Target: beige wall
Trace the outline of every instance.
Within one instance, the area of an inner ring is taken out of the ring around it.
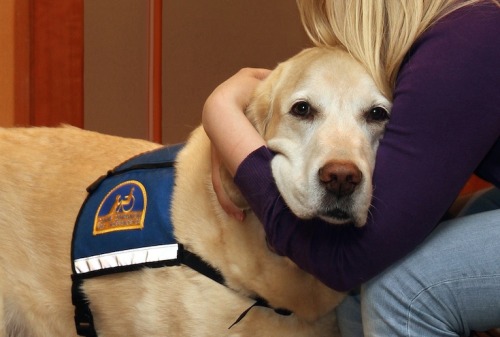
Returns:
[[[14,123],[14,42],[14,0],[2,0],[0,3],[0,84],[0,126],[12,126]]]
[[[174,143],[184,141],[191,130],[200,123],[202,106],[206,98],[217,85],[241,68],[246,66],[271,68],[310,44],[303,31],[294,1],[288,0],[163,0],[163,104],[162,123],[163,143]],[[148,0],[84,0],[85,39],[84,78],[84,94],[85,128],[108,133],[141,138],[148,138]]]
[[[164,60],[163,75],[163,143],[170,143],[182,141],[194,127],[200,123],[202,107],[206,98],[217,85],[241,68],[246,66],[273,68],[278,62],[286,59],[307,46],[309,42],[302,28],[295,1],[287,0],[221,0],[199,1],[164,0],[163,5],[163,20],[164,24],[163,37],[163,56]]]
[[[148,1],[140,0],[84,0],[84,125],[86,129],[112,134],[130,137],[148,139],[148,134],[148,18],[149,12]]]
[[[265,67],[274,67],[276,63],[287,58],[309,44],[303,32],[294,1],[286,0],[257,0],[247,1],[209,0],[163,0],[163,10],[163,142],[168,143],[182,141],[195,126],[199,124],[201,111],[205,99],[216,85],[244,66]],[[86,128],[103,132],[141,138],[148,138],[148,0],[84,0],[85,25],[84,86],[84,124]],[[14,36],[14,0],[1,0],[0,5],[0,97],[0,126],[11,126],[14,122]]]

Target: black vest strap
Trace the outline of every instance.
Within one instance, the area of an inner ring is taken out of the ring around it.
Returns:
[[[97,337],[97,335],[94,324],[92,313],[89,307],[89,303],[82,291],[81,286],[83,282],[84,278],[80,277],[77,275],[73,275],[72,296],[72,301],[75,308],[75,322],[77,333],[78,335],[88,337]],[[224,279],[221,273],[199,257],[199,256],[187,250],[185,250],[181,244],[179,244],[178,257],[175,264],[170,265],[177,265],[181,264],[185,265],[222,285],[225,285]],[[158,267],[164,266],[166,265],[158,265]]]
[[[72,301],[75,308],[75,315],[74,317],[75,321],[76,331],[79,336],[92,337],[98,337],[94,326],[93,317],[91,311],[89,307],[89,303],[86,299],[82,291],[81,286],[84,279],[73,276],[72,291]]]
[[[183,248],[183,247],[180,243],[179,248],[179,254],[178,258],[180,263],[185,265],[196,271],[217,282],[221,284],[221,285],[225,285],[225,280],[221,273],[202,259],[197,255]]]

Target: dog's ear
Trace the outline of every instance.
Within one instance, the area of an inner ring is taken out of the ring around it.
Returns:
[[[252,99],[251,103],[245,112],[247,117],[262,136],[267,140],[270,129],[270,125],[275,124],[270,122],[275,114],[273,113],[274,95],[282,71],[282,67],[278,66],[257,88]],[[247,202],[233,181],[233,179],[225,167],[221,166],[221,170],[220,173],[223,186],[229,198],[240,208],[245,210],[250,208]]]
[[[247,117],[257,130],[265,139],[268,139],[271,132],[270,125],[275,125],[278,123],[271,123],[273,118],[279,118],[279,114],[275,105],[277,103],[275,99],[279,84],[283,71],[283,66],[281,63],[277,68],[273,70],[269,76],[258,86],[253,96],[251,103],[245,112]]]

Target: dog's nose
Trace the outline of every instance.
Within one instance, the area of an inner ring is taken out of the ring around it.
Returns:
[[[330,161],[320,168],[318,173],[321,183],[325,186],[327,190],[339,197],[343,197],[351,195],[362,180],[362,173],[354,163],[342,161]]]

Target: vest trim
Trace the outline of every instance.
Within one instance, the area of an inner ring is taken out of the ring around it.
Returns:
[[[74,266],[76,274],[82,274],[104,270],[105,269],[123,267],[164,261],[177,259],[178,251],[178,244],[168,244],[158,246],[138,248],[103,254],[77,259],[74,262]]]

